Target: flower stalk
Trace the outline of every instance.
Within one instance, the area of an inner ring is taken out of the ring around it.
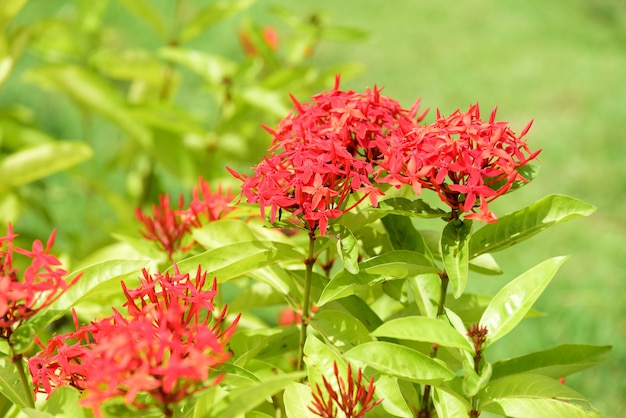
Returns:
[[[314,230],[309,230],[309,245],[307,258],[305,260],[305,278],[302,308],[302,318],[300,331],[297,366],[297,370],[301,371],[303,367],[304,347],[306,340],[307,327],[309,322],[310,300],[310,295],[313,267],[317,259],[314,252],[314,248],[316,237]]]

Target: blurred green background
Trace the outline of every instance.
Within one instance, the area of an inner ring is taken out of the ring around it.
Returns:
[[[5,155],[44,140],[36,135],[89,143],[95,157],[62,173],[0,193],[2,220],[13,220],[24,238],[44,238],[54,226],[59,229],[57,247],[75,262],[112,242],[111,232],[135,233],[132,209],[155,201],[158,192],[187,193],[198,174],[232,183],[223,167],[227,164],[243,170],[258,161],[270,140],[259,124],[274,126],[289,103],[287,91],[302,99],[331,86],[335,72],[343,73],[342,86],[360,91],[375,84],[408,108],[420,96],[423,108],[439,109],[445,114],[479,101],[485,115],[498,105],[498,120],[506,120],[519,132],[531,118],[535,122],[527,138],[532,149],[541,148],[539,177],[530,185],[496,203],[495,212],[501,215],[526,205],[550,193],[567,194],[599,206],[594,216],[562,225],[522,244],[520,248],[495,255],[506,273],[499,277],[474,277],[469,290],[491,294],[509,280],[546,258],[567,253],[572,256],[535,307],[548,315],[529,320],[487,354],[489,361],[572,342],[614,346],[607,362],[566,379],[567,383],[587,396],[608,418],[626,415],[626,305],[623,299],[626,288],[626,140],[622,124],[626,119],[626,3],[620,0],[594,0],[501,2],[464,0],[449,3],[403,0],[289,2],[285,0],[239,2],[242,11],[224,15],[187,42],[182,49],[206,52],[230,61],[204,60],[200,70],[175,54],[180,45],[171,42],[179,16],[189,19],[209,1],[152,1],[167,27],[158,37],[159,20],[129,5],[130,1],[64,1],[30,0],[5,30],[14,47],[23,38],[23,49],[0,91],[0,150]],[[107,100],[93,102],[71,94],[71,86],[93,89],[91,75],[44,72],[63,65],[84,68],[107,81],[107,86],[91,93]],[[238,34],[243,28],[259,49],[257,57],[245,57]],[[165,151],[146,151],[138,133],[144,125]],[[279,42],[277,52],[259,39],[267,24],[277,29]],[[106,106],[118,103],[131,121]],[[70,86],[51,83],[55,75]],[[165,83],[169,71],[181,71]],[[174,52],[162,52],[169,42]]]

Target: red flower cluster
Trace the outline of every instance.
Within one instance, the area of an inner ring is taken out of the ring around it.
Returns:
[[[325,234],[329,220],[340,216],[368,196],[375,207],[380,192],[372,183],[372,177],[378,163],[387,151],[390,143],[399,142],[416,127],[415,115],[418,104],[410,111],[403,109],[398,102],[380,95],[380,89],[367,90],[363,93],[339,90],[339,77],[331,91],[313,96],[313,102],[300,103],[292,96],[296,108],[278,124],[276,131],[266,128],[273,136],[270,155],[257,165],[252,176],[242,175],[230,170],[233,175],[243,181],[242,192],[249,203],[259,202],[263,216],[266,206],[271,208],[270,221],[274,222],[280,208],[304,219],[306,227],[311,231],[319,228],[321,235]],[[349,196],[357,191],[363,193],[359,199],[348,208],[346,202]]]
[[[184,209],[184,199],[182,194],[179,198],[179,208],[175,209],[171,207],[169,195],[161,195],[159,199],[159,205],[153,205],[153,215],[149,216],[137,208],[135,212],[137,219],[146,227],[141,233],[143,237],[158,244],[160,249],[167,253],[169,259],[173,261],[174,252],[188,250],[196,243],[186,239],[193,228],[201,227],[204,222],[209,222],[219,219],[234,208],[227,205],[234,199],[229,190],[223,192],[220,186],[216,192],[212,192],[208,183],[200,177],[199,184],[193,187],[193,197],[188,209]]]
[[[50,305],[60,297],[67,288],[71,286],[79,279],[80,275],[75,276],[69,283],[66,281],[67,271],[60,267],[61,263],[55,256],[49,253],[55,239],[56,231],[53,231],[48,240],[45,249],[39,240],[33,242],[31,251],[13,246],[13,239],[18,236],[13,233],[12,225],[8,224],[7,235],[0,238],[0,338],[8,340],[17,327],[22,323]],[[19,278],[18,269],[13,267],[14,251],[30,259],[30,263]]]
[[[399,139],[392,143],[380,166],[387,172],[386,178],[381,176],[380,181],[396,185],[409,184],[419,194],[422,187],[435,191],[444,203],[448,204],[455,213],[471,212],[465,218],[493,222],[497,219],[488,208],[488,203],[507,192],[515,182],[523,182],[528,181],[519,174],[518,169],[536,157],[540,151],[530,152],[523,138],[530,128],[532,121],[523,129],[520,135],[516,135],[505,122],[495,122],[496,109],[493,110],[487,122],[481,121],[479,107],[476,103],[466,112],[456,111],[447,117],[442,117],[438,111],[436,121],[432,124],[420,127],[405,138]]]
[[[366,412],[373,408],[383,400],[382,398],[373,402],[373,395],[375,391],[374,378],[372,377],[367,388],[362,383],[362,370],[358,369],[356,382],[353,380],[351,366],[348,362],[347,371],[347,385],[344,379],[340,376],[336,362],[333,362],[334,374],[339,392],[338,394],[336,388],[322,375],[323,382],[328,399],[326,399],[324,392],[319,385],[316,385],[316,392],[312,392],[313,398],[312,406],[307,408],[315,414],[323,418],[337,418],[338,409],[343,412],[346,418],[363,418]]]
[[[142,409],[157,404],[164,412],[171,412],[171,406],[188,396],[206,387],[210,370],[225,362],[231,356],[225,347],[235,330],[239,317],[224,329],[225,307],[215,318],[213,301],[217,293],[215,280],[210,290],[203,290],[206,279],[199,266],[195,278],[175,270],[174,274],[148,274],[144,269],[140,287],[130,290],[122,283],[128,315],[124,316],[115,310],[112,316],[82,327],[74,314],[76,332],[53,337],[45,346],[38,341],[44,350],[28,360],[28,365],[36,390],[49,394],[59,386],[68,385],[88,392],[81,404],[93,408],[95,416],[101,416],[99,406],[106,400],[116,397],[124,397],[124,402]],[[137,399],[139,392],[150,394],[149,398]],[[221,376],[209,383],[216,384]]]

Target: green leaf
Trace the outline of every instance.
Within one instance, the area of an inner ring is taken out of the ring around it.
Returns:
[[[307,385],[299,383],[293,383],[286,387],[283,397],[285,406],[285,410],[287,418],[316,418],[317,416],[308,409],[312,402],[311,388]]]
[[[180,34],[179,39],[180,43],[186,43],[200,35],[210,27],[229,16],[250,7],[254,2],[254,0],[228,0],[230,1],[221,0],[210,4],[195,14],[191,21],[187,23]]]
[[[55,390],[46,401],[41,408],[42,411],[47,412],[56,417],[61,416],[81,418],[81,417],[85,417],[85,409],[79,406],[78,402],[81,396],[77,390],[68,386],[62,386],[55,389]]]
[[[554,378],[558,378],[566,376],[597,364],[605,360],[611,348],[610,346],[600,346],[576,344],[565,344],[550,349],[529,354],[520,357],[496,362],[493,367],[493,379],[509,375],[521,373],[531,373],[545,375]]]
[[[56,141],[39,145],[19,151],[9,155],[0,162],[0,177],[2,181],[0,184],[0,192],[4,191],[12,187],[17,187],[45,177],[57,172],[62,171],[91,158],[94,155],[92,149],[86,144],[78,142],[62,141]]]
[[[395,338],[405,340],[428,342],[443,346],[457,348],[472,352],[473,348],[465,337],[458,332],[445,320],[425,317],[423,316],[411,316],[387,321],[372,333],[373,336]]]
[[[397,198],[391,198],[380,201],[378,208],[373,208],[368,210],[382,211],[388,214],[393,214],[411,217],[428,218],[439,218],[446,215],[446,212],[440,209],[433,208],[424,201],[420,199],[414,200],[410,200],[406,198],[399,197]]]
[[[521,397],[519,398],[505,398],[499,399],[487,405],[483,406],[483,410],[494,413],[513,418],[525,418],[529,417],[538,418],[600,418],[603,416],[596,411],[577,404],[567,402],[554,399],[542,399]]]
[[[347,364],[338,353],[329,346],[323,343],[313,335],[308,335],[305,342],[304,351],[305,356],[304,361],[307,365],[308,381],[309,385],[314,389],[318,383],[323,388],[323,375],[332,386],[337,383],[334,377],[334,364],[336,364],[340,376],[346,376],[347,372]]]
[[[331,231],[338,236],[337,245],[337,251],[347,271],[352,274],[357,274],[359,270],[358,260],[359,256],[359,247],[358,242],[353,233],[345,226],[336,224],[331,226]]]
[[[29,406],[31,394],[25,393],[21,381],[19,374],[16,367],[10,359],[6,357],[0,357],[0,391],[3,395],[20,408],[25,408]]]
[[[453,418],[468,418],[468,411],[471,407],[460,400],[460,399],[445,391],[435,388],[434,393],[433,400],[435,408],[438,417]]]
[[[334,310],[323,310],[315,314],[311,321],[311,325],[328,341],[341,351],[346,351],[362,343],[372,341],[367,328],[355,317],[345,312]]]
[[[392,247],[396,250],[405,250],[418,252],[432,259],[432,255],[420,233],[415,228],[409,217],[391,214],[390,214],[381,219],[381,221],[387,230]]]
[[[480,373],[477,373],[474,369],[474,362],[469,359],[463,363],[464,374],[463,376],[462,383],[463,393],[466,399],[469,399],[473,397],[489,383],[492,375],[492,368],[491,363],[485,362],[482,367]]]
[[[271,241],[244,241],[216,248],[178,262],[179,271],[195,271],[200,264],[210,277],[216,276],[219,282],[223,282],[243,275],[251,271],[283,261],[302,259],[303,255],[292,246],[284,243]]]
[[[205,249],[211,249],[226,245],[244,241],[253,241],[257,238],[250,227],[246,222],[236,219],[220,219],[206,224],[201,228],[193,229],[192,234],[193,238]]]
[[[0,33],[4,33],[6,27],[9,23],[19,12],[25,4],[26,4],[27,0],[9,0],[7,1],[2,1],[0,4]]]
[[[483,348],[486,348],[505,335],[515,327],[524,317],[549,283],[561,265],[566,261],[567,257],[556,257],[545,261],[527,271],[502,288],[493,298],[487,307],[480,320],[480,325],[489,329]]]
[[[488,275],[499,275],[503,273],[502,269],[500,267],[495,260],[491,254],[484,253],[469,260],[469,266],[470,270],[483,274]]]
[[[546,376],[535,374],[526,373],[520,374],[512,375],[497,379],[492,380],[480,395],[481,399],[485,404],[492,400],[508,397],[535,397],[548,398],[571,399],[583,399],[583,396],[574,390],[556,380]]]
[[[564,195],[550,195],[536,202],[525,208],[501,217],[497,222],[485,225],[474,233],[471,238],[469,251],[472,258],[481,254],[503,250],[534,235],[551,226],[583,216],[588,216],[595,211],[596,207],[585,202]]]
[[[378,399],[383,398],[382,406],[386,412],[396,417],[409,418],[413,418],[414,416],[413,412],[407,403],[399,386],[398,380],[397,378],[381,374],[375,378],[375,394]]]
[[[121,3],[134,15],[138,18],[142,20],[156,32],[162,40],[166,40],[168,36],[168,32],[166,24],[163,18],[157,10],[153,6],[149,0],[117,0]]]
[[[136,121],[131,115],[123,97],[110,85],[95,73],[84,68],[70,65],[52,66],[38,68],[27,73],[27,79],[42,87],[52,89],[64,93],[81,107],[98,114],[117,125],[120,129],[133,138],[146,149],[150,149],[152,144],[151,132],[144,126]]]
[[[211,417],[236,417],[250,411],[263,402],[269,397],[275,394],[288,385],[300,379],[305,376],[305,372],[293,372],[295,373],[280,374],[264,380],[260,383],[256,383],[243,387],[232,390],[227,397],[227,407],[223,410],[215,410],[211,411]]]
[[[345,269],[338,272],[325,287],[318,303],[321,306],[333,300],[342,298],[353,294],[362,289],[385,280],[403,279],[411,276],[438,271],[431,261],[421,254],[409,251],[400,250],[398,251],[393,251],[369,259],[359,264],[359,274],[353,274]]]
[[[76,284],[65,291],[59,299],[20,326],[11,337],[11,342],[15,350],[20,353],[26,352],[34,343],[34,337],[41,334],[46,327],[86,299],[99,297],[103,287],[112,283],[119,286],[120,281],[130,277],[137,276],[146,265],[146,261],[140,260],[110,260],[79,270],[69,275],[68,281],[78,274],[83,274]]]
[[[441,297],[441,277],[437,274],[424,274],[408,278],[407,281],[408,286],[412,293],[416,304],[421,314],[432,318],[436,318],[438,309],[439,298]]]
[[[454,220],[447,223],[443,230],[441,237],[441,250],[445,271],[454,289],[453,293],[455,298],[461,297],[466,287],[469,268],[469,240],[472,227],[472,222],[467,220],[462,221],[458,220]]]
[[[180,48],[168,47],[163,48],[158,51],[159,56],[167,60],[184,66],[199,75],[211,84],[218,85],[222,83],[225,78],[233,75],[236,70],[236,64],[218,55],[214,55],[199,51]]]
[[[417,351],[407,347],[396,344],[385,342],[372,342],[362,344],[348,351],[343,355],[347,358],[369,366],[386,374],[417,383],[436,385],[445,381],[453,379],[456,375],[442,362],[436,359],[433,359]]]

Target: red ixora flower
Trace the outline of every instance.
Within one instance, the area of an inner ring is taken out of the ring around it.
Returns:
[[[185,251],[191,249],[196,243],[188,238],[192,228],[199,228],[205,223],[217,220],[233,209],[229,204],[233,199],[230,190],[223,191],[220,185],[216,192],[212,192],[209,183],[200,177],[198,185],[194,186],[192,200],[188,208],[185,208],[183,195],[179,195],[178,210],[171,207],[169,194],[159,196],[159,205],[152,206],[153,216],[143,213],[138,207],[135,211],[136,217],[144,225],[144,230],[140,231],[143,237],[158,244],[160,250],[164,251],[172,262],[176,251]]]
[[[438,111],[436,121],[429,125],[419,127],[403,141],[393,143],[381,164],[386,176],[380,175],[379,181],[399,186],[403,184],[411,185],[418,195],[423,187],[437,192],[440,198],[458,214],[466,212],[465,218],[481,220],[488,223],[496,221],[496,217],[488,208],[488,203],[507,192],[515,182],[528,181],[519,173],[519,169],[537,156],[540,151],[531,152],[523,138],[531,127],[532,121],[516,136],[507,123],[495,121],[496,109],[493,110],[488,121],[481,121],[479,105],[471,105],[467,112],[456,111],[447,117],[442,117]]]
[[[52,232],[48,240],[45,249],[39,240],[34,241],[30,250],[15,247],[13,241],[18,235],[13,233],[12,225],[8,223],[7,235],[0,237],[0,338],[8,340],[17,327],[43,309],[49,306],[61,296],[66,289],[74,284],[81,276],[76,274],[68,283],[67,278],[68,272],[61,267],[61,262],[49,252],[54,242],[56,231]],[[13,266],[14,252],[30,259],[30,263],[24,270],[22,274]]]
[[[311,231],[319,228],[321,235],[325,234],[329,220],[338,217],[369,196],[372,205],[377,206],[377,196],[382,193],[372,184],[373,174],[379,161],[383,158],[390,144],[399,141],[418,126],[415,117],[419,102],[410,110],[403,109],[398,102],[380,94],[380,89],[367,90],[363,93],[339,90],[339,76],[332,90],[313,96],[311,102],[300,103],[291,95],[295,107],[279,124],[276,130],[264,127],[273,136],[269,155],[255,167],[253,176],[243,175],[228,169],[234,176],[243,181],[242,192],[248,203],[259,203],[263,217],[266,207],[270,207],[270,221],[274,223],[280,208],[304,219],[304,225]],[[363,195],[348,207],[347,198],[357,191]]]
[[[375,391],[374,377],[371,378],[367,387],[362,384],[362,369],[358,369],[356,382],[353,377],[350,362],[347,366],[347,383],[340,374],[336,362],[333,362],[333,366],[335,385],[334,385],[322,375],[324,390],[317,383],[316,390],[312,392],[313,399],[312,405],[307,408],[315,414],[323,418],[336,418],[338,415],[338,410],[341,410],[346,418],[363,418],[366,413],[380,403],[384,399],[373,400],[373,395]]]
[[[230,353],[225,346],[235,330],[239,316],[228,326],[224,325],[226,307],[215,316],[214,299],[217,293],[215,279],[211,288],[205,291],[206,273],[199,267],[194,278],[175,269],[173,274],[149,274],[144,269],[140,287],[129,290],[122,284],[126,300],[127,316],[115,310],[111,317],[80,327],[74,313],[76,332],[53,337],[46,346],[37,341],[44,349],[27,361],[36,391],[50,394],[59,386],[68,385],[87,392],[81,403],[92,408],[96,417],[101,416],[99,408],[104,401],[117,397],[123,397],[125,403],[140,408],[158,406],[168,417],[173,405],[196,392],[220,381],[221,375],[209,381],[209,372],[229,359]],[[138,393],[149,393],[149,398],[137,398]]]

